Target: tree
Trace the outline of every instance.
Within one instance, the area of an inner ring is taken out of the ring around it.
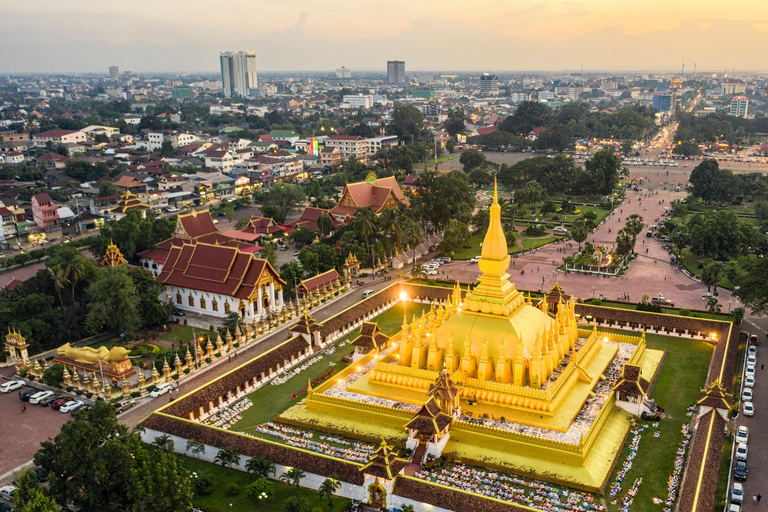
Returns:
[[[298,247],[305,246],[312,244],[315,240],[315,232],[311,229],[303,226],[299,226],[290,233],[290,238]]]
[[[707,304],[708,310],[710,314],[719,314],[721,311],[721,306],[717,297],[713,296],[707,298]]]
[[[760,243],[761,235],[752,225],[737,216],[733,209],[723,209],[715,211],[709,211],[703,214],[697,213],[690,217],[686,223],[690,234],[690,243],[691,250],[694,254],[707,257],[721,261],[738,257],[745,254]]]
[[[57,512],[56,502],[39,484],[38,479],[32,471],[27,471],[15,479],[15,484],[17,489],[13,497],[13,510],[27,512]]]
[[[673,231],[670,234],[670,240],[674,246],[678,251],[678,257],[681,257],[683,248],[684,249],[687,247],[690,241],[690,234],[686,225],[682,224],[675,227]]]
[[[176,224],[175,219],[159,217],[149,212],[144,218],[138,210],[132,209],[123,217],[117,221],[106,222],[100,231],[100,235],[91,238],[90,248],[92,253],[99,256],[104,254],[108,245],[113,242],[117,245],[124,257],[130,262],[137,262],[137,254],[144,251],[154,249],[156,243],[170,238],[175,230]]]
[[[126,510],[161,512],[175,512],[188,511],[191,507],[192,492],[189,473],[181,467],[176,456],[160,450],[150,453],[142,442],[139,432],[118,423],[112,404],[98,400],[90,410],[78,412],[73,420],[62,425],[60,433],[52,440],[44,441],[34,458],[35,462],[48,476],[48,493],[59,506],[80,510],[97,510],[101,512],[122,512]]]
[[[264,207],[270,206],[274,208],[274,213],[273,217],[276,222],[284,222],[288,214],[299,206],[304,197],[303,192],[298,186],[286,183],[280,182],[274,184],[268,189],[264,195],[263,202]]]
[[[234,465],[238,465],[240,460],[240,455],[233,447],[227,447],[229,448],[220,449],[214,459],[214,463],[219,464],[225,468]]]
[[[267,260],[274,268],[277,263],[277,259],[276,244],[272,242],[266,242],[262,251],[260,257]]]
[[[531,132],[535,127],[546,126],[551,118],[552,112],[549,107],[541,103],[528,101],[520,104],[515,111],[512,116],[508,116],[500,125],[500,129],[507,132],[524,136]]]
[[[678,144],[673,148],[672,153],[674,154],[686,156],[698,156],[702,154],[702,152],[697,143],[689,141],[678,141]]]
[[[246,497],[255,505],[268,498],[274,494],[274,485],[270,480],[265,477],[261,477],[256,480],[245,487]]]
[[[579,247],[579,252],[581,252],[581,243],[585,241],[588,237],[589,231],[586,226],[585,222],[582,218],[578,218],[573,223],[570,230],[572,239],[577,242]]]
[[[284,264],[280,268],[280,276],[286,283],[284,290],[284,299],[291,300],[295,295],[294,286],[304,278],[304,272],[301,266],[296,262],[289,262]]]
[[[710,292],[712,287],[714,287],[716,292],[716,286],[720,279],[722,275],[723,267],[720,263],[712,261],[703,267],[702,272],[701,279],[703,284],[707,285],[708,289],[708,293]]]
[[[64,365],[60,363],[56,363],[50,367],[46,368],[43,373],[41,380],[46,384],[51,387],[57,388],[60,387],[63,377]]]
[[[330,235],[333,231],[334,227],[333,225],[333,221],[330,216],[326,213],[325,213],[319,217],[317,221],[318,230],[323,237]]]
[[[480,152],[476,150],[469,149],[462,152],[460,156],[459,160],[463,167],[464,172],[468,173],[474,169],[478,168],[484,165],[486,161],[485,155]]]
[[[94,335],[106,330],[121,333],[134,333],[142,323],[139,315],[140,301],[133,281],[124,267],[104,267],[97,278],[88,288],[89,301],[86,322],[87,330]]]
[[[123,195],[124,190],[119,187],[110,181],[103,181],[99,186],[99,195],[103,197],[106,196]]]
[[[186,452],[190,452],[194,455],[199,459],[200,454],[205,452],[205,445],[203,442],[192,439],[189,439],[186,444]]]
[[[768,258],[762,258],[751,260],[745,264],[745,275],[735,283],[731,283],[739,287],[733,291],[745,306],[749,307],[753,315],[763,315],[768,313]]]
[[[605,148],[593,154],[593,157],[585,161],[585,169],[587,173],[591,178],[593,182],[593,189],[600,194],[607,195],[612,194],[617,183],[621,166],[621,159],[615,154],[611,148]]]
[[[420,136],[423,126],[424,116],[418,108],[411,106],[400,106],[395,108],[392,114],[392,120],[388,128],[390,132],[398,136],[400,140],[406,141],[411,141]]]
[[[537,149],[552,150],[558,152],[562,152],[570,149],[573,145],[573,134],[568,126],[555,122],[551,122],[546,128],[535,140],[534,145]]]
[[[465,124],[463,118],[452,118],[445,122],[444,126],[446,131],[450,137],[455,137],[459,134],[463,133],[465,129]]]
[[[632,252],[634,247],[633,236],[627,229],[628,228],[624,227],[618,232],[616,240],[617,244],[615,253],[620,256],[623,256]]]
[[[542,186],[537,182],[533,180],[529,180],[525,185],[522,191],[518,191],[521,201],[527,203],[531,203],[534,217],[536,214],[536,202],[542,200],[546,194]]]
[[[323,495],[328,499],[329,506],[333,507],[333,503],[332,499],[336,492],[341,486],[341,483],[338,476],[332,473],[322,482],[318,490]]]
[[[478,187],[484,187],[489,185],[493,183],[493,179],[490,173],[486,169],[480,168],[476,168],[469,172],[468,177],[469,182]]]
[[[280,475],[280,480],[295,486],[295,495],[298,496],[298,493],[301,479],[302,479],[307,475],[304,471],[296,467],[292,467]]]
[[[297,495],[291,496],[283,501],[281,509],[282,512],[304,512],[307,506],[307,502],[306,497],[302,495],[296,494]]]
[[[174,441],[168,434],[163,434],[155,437],[152,444],[160,449],[171,452],[174,450]]]
[[[160,156],[163,158],[171,158],[176,156],[177,152],[176,148],[174,148],[172,142],[169,140],[164,140],[161,147],[160,152]]]
[[[463,172],[456,171],[443,175],[439,175],[431,170],[419,175],[415,182],[419,189],[419,193],[411,199],[411,206],[424,224],[431,223],[437,231],[442,229],[453,219],[466,223],[470,221],[476,200],[474,191]]]
[[[445,229],[440,247],[441,253],[449,256],[453,256],[458,251],[466,244],[470,237],[471,233],[466,223],[455,221],[451,221]]]
[[[269,460],[263,457],[253,456],[246,463],[246,468],[247,472],[252,474],[257,478],[267,479],[270,475],[275,476],[275,465]]]
[[[224,205],[222,209],[228,221],[232,221],[235,215],[234,205],[228,203],[228,204]]]
[[[405,233],[405,226],[408,220],[404,215],[401,210],[394,208],[389,208],[384,210],[379,218],[379,224],[381,232],[390,240],[395,252],[399,254],[402,250]]]
[[[691,171],[689,180],[691,187],[690,191],[693,197],[698,197],[708,203],[714,201],[726,201],[730,199],[735,188],[734,178],[733,174],[730,170],[720,169],[717,160],[713,159],[705,159]]]

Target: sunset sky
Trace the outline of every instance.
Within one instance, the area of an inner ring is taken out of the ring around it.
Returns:
[[[118,65],[122,71],[218,72],[218,52],[228,50],[256,50],[259,71],[303,70],[324,72],[345,65],[355,71],[385,71],[387,60],[406,60],[406,73],[421,70],[488,70],[497,72],[523,70],[576,70],[583,64],[585,71],[616,70],[677,70],[684,58],[688,72],[696,62],[698,71],[747,70],[765,71],[768,67],[768,2],[757,0],[679,0],[605,0],[579,1],[515,0],[355,0],[264,0],[202,1],[136,0],[129,2],[82,0],[39,0],[24,2],[0,1],[0,72],[106,72],[108,65]]]

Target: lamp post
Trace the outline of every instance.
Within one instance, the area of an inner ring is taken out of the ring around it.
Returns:
[[[543,290],[545,282],[545,278],[543,277],[542,276],[541,283],[541,291],[543,297]]]
[[[728,300],[728,313],[730,316],[732,303],[733,302],[732,300]]]
[[[595,297],[595,294],[596,286],[593,285],[591,288],[592,290],[592,299],[596,298]]]

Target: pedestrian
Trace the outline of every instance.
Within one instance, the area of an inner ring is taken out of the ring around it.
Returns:
[[[230,362],[231,364],[232,358],[231,354],[229,355],[228,356],[228,362]]]
[[[761,370],[765,369],[764,368],[764,364],[761,364]]]
[[[21,404],[20,411],[21,413],[25,413],[26,412],[26,408],[24,404]]]
[[[761,500],[761,495],[762,494],[758,493],[757,498],[757,503],[759,504]]]
[[[752,498],[753,504],[757,504],[757,496],[755,495],[754,494]]]

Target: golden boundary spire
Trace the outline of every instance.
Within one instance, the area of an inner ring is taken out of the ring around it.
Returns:
[[[510,281],[510,277],[507,271],[510,261],[507,243],[501,220],[501,208],[498,201],[498,190],[496,181],[494,181],[494,191],[493,200],[490,210],[490,219],[488,229],[484,239],[479,265],[482,274],[479,278],[479,283],[473,290],[468,302],[470,310],[475,311],[489,312],[497,314],[501,313],[500,306],[509,306],[519,294]]]

